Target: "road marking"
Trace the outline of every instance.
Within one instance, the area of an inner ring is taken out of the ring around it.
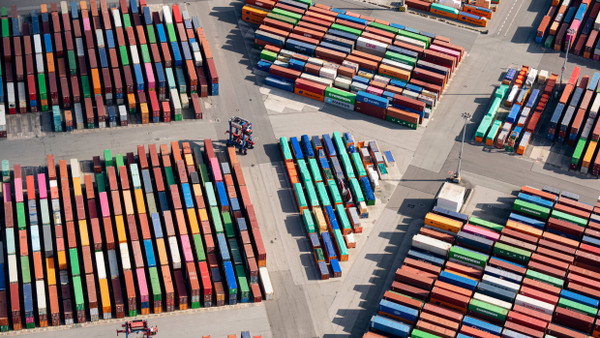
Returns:
[[[517,10],[515,15],[508,26],[507,25],[507,29],[504,35],[504,37],[506,37],[510,28],[514,22],[523,5],[524,1],[519,1],[520,3],[519,8]],[[511,10],[512,12],[512,8],[511,6]],[[516,5],[516,2],[515,3]],[[513,6],[514,8],[514,5]]]
[[[500,33],[502,30],[511,13],[515,6],[518,1],[514,1],[510,9],[509,10],[508,14],[505,16],[504,20],[501,25],[498,29],[496,35],[500,35]],[[521,2],[522,4],[522,1]],[[514,22],[514,19],[513,20]],[[512,22],[511,23],[512,25]]]

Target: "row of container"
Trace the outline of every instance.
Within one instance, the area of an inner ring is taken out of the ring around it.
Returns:
[[[195,118],[202,118],[202,111],[199,96],[218,95],[218,78],[213,57],[197,17],[191,17],[187,11],[180,11],[178,6],[163,7],[161,12],[151,12],[144,2],[140,7],[136,0],[122,1],[119,8],[108,8],[105,1],[100,1],[100,12],[95,0],[89,4],[72,2],[70,7],[66,1],[60,2],[60,14],[57,4],[41,6],[41,16],[34,12],[24,20],[19,18],[13,6],[11,19],[2,15],[2,33],[6,90],[7,113],[50,110],[55,130],[127,125],[129,114],[139,112],[143,123],[182,119],[182,109],[192,108]],[[0,94],[0,103],[6,102]],[[23,21],[22,31],[18,24]]]
[[[600,226],[600,207],[576,201],[572,193],[558,195],[523,185],[513,206],[513,211],[504,225],[465,215],[437,207],[425,217],[425,225],[412,239],[412,245],[402,266],[396,272],[394,281],[379,303],[378,312],[370,321],[370,330],[384,334],[405,337],[578,337],[599,336],[598,308],[600,304],[599,270],[597,263],[600,259],[600,243],[597,230]],[[371,332],[364,336],[378,336]]]
[[[321,280],[331,277],[341,277],[342,272],[339,262],[348,260],[348,249],[357,246],[354,234],[363,232],[361,219],[368,217],[368,206],[376,204],[375,192],[381,189],[380,180],[387,178],[388,172],[387,167],[396,164],[390,152],[381,152],[376,142],[356,142],[348,132],[342,137],[338,131],[331,135],[325,134],[321,137],[304,135],[300,137],[280,138],[280,146],[287,171],[304,227],[311,243],[315,261],[319,269]]]
[[[159,154],[155,145],[137,147],[137,159],[134,153],[112,155],[109,149],[104,152],[104,164],[98,156],[92,159],[94,174],[82,174],[78,160],[60,161],[57,172],[52,154],[48,158],[47,172],[23,176],[18,164],[14,168],[12,181],[7,161],[2,161],[5,243],[7,256],[0,255],[0,299],[0,329],[29,327],[67,324],[166,311],[182,309],[261,301],[262,297],[271,299],[273,290],[266,267],[266,254],[256,216],[234,148],[229,148],[227,154],[217,158],[210,140],[204,140],[204,152],[197,147],[192,150],[189,144],[171,143],[171,153],[167,145],[161,145]],[[27,209],[24,200],[24,190],[27,198]]]
[[[436,2],[420,0],[406,0],[405,3],[409,8],[432,13],[443,17],[468,23],[477,26],[486,27],[488,22],[492,17],[500,1],[498,0],[478,0],[474,5],[471,1],[465,2],[457,0],[447,0]]]
[[[542,19],[537,29],[536,42],[544,45],[544,47],[558,51],[565,50],[570,47],[570,53],[588,58],[592,58],[596,60],[600,59],[600,43],[598,39],[598,34],[600,27],[600,18],[598,14],[600,10],[600,4],[594,1],[586,0],[572,2],[565,0],[553,0],[551,5],[546,14]]]
[[[271,86],[351,110],[404,125],[414,129],[430,114],[464,54],[464,48],[454,45],[446,38],[415,30],[411,28],[367,17],[343,10],[318,4],[313,6],[306,3],[292,0],[259,2],[248,0],[242,11],[242,20],[260,25],[256,31],[254,42],[262,51],[257,68],[269,74],[265,83]]]
[[[532,69],[527,66],[522,66],[521,69],[509,68],[504,77],[501,85],[495,91],[490,108],[478,126],[475,136],[477,142],[508,151],[523,155],[530,143],[551,95],[553,95],[554,88],[558,78],[557,74],[549,74],[543,70]]]

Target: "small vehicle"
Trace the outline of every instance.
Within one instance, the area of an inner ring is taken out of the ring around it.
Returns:
[[[144,338],[152,336],[157,335],[158,329],[156,326],[150,327],[146,320],[134,320],[132,321],[127,321],[122,325],[123,329],[116,329],[117,336],[121,333],[125,333],[126,337],[127,338],[129,337],[129,334],[137,334],[141,333]]]

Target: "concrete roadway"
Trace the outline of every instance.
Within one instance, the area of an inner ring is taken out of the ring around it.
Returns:
[[[454,43],[466,46],[468,55],[450,85],[427,128],[406,137],[416,144],[411,153],[401,147],[407,130],[379,127],[386,139],[398,138],[396,151],[393,143],[388,143],[394,153],[406,154],[406,168],[403,178],[376,224],[361,251],[351,253],[358,258],[341,280],[324,282],[311,280],[287,264],[287,257],[300,256],[300,249],[282,244],[295,230],[286,219],[281,219],[284,210],[293,213],[292,195],[281,188],[287,178],[281,171],[281,160],[276,143],[275,127],[281,128],[285,118],[270,117],[263,102],[264,95],[255,84],[262,81],[252,72],[257,52],[251,49],[251,30],[238,19],[242,3],[222,0],[188,2],[189,11],[200,17],[212,47],[221,80],[221,95],[205,101],[205,120],[154,126],[54,135],[36,139],[2,142],[0,157],[26,165],[43,165],[45,154],[54,153],[58,157],[88,159],[107,148],[122,152],[135,150],[134,145],[182,140],[196,142],[207,137],[222,138],[228,116],[239,114],[253,121],[259,147],[241,159],[245,171],[256,188],[252,190],[252,198],[260,209],[259,214],[269,258],[269,268],[275,289],[275,299],[255,307],[265,310],[254,323],[277,337],[358,336],[364,331],[382,293],[389,287],[395,270],[409,246],[410,235],[416,232],[425,213],[431,209],[432,199],[450,170],[455,169],[463,111],[474,112],[473,122],[467,130],[467,140],[471,140],[475,128],[488,107],[489,99],[503,72],[508,66],[526,64],[536,68],[559,70],[561,61],[557,53],[543,54],[541,49],[533,43],[534,29],[548,5],[541,1],[504,0],[485,34],[410,14],[403,14],[352,1],[328,0],[324,3],[450,37]],[[463,177],[473,185],[493,189],[507,195],[523,183],[538,186],[549,184],[578,192],[587,203],[595,200],[599,186],[597,180],[584,180],[544,169],[543,165],[515,156],[485,152],[481,146],[466,145],[463,164]],[[219,314],[206,327],[229,326],[232,320],[248,315],[233,309],[210,312]],[[185,327],[187,318],[205,317],[199,316],[171,316],[166,325],[173,325],[173,333],[183,336],[191,335],[189,331],[174,329]],[[373,122],[356,113],[345,112],[356,126],[369,125]],[[322,127],[307,119],[302,126],[307,134],[317,133]],[[71,330],[80,335],[95,332],[86,328]],[[24,6],[35,5],[37,1],[25,0],[17,3]],[[572,61],[588,66],[593,63],[572,57]],[[106,327],[113,331],[115,324],[97,326]],[[277,198],[280,203],[270,203]]]

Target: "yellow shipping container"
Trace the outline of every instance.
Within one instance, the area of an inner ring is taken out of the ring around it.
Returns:
[[[327,232],[328,230],[328,225],[322,210],[320,207],[315,207],[312,212],[315,219],[315,223],[319,230],[319,232]]]
[[[443,230],[452,232],[457,233],[462,229],[463,223],[459,221],[449,218],[430,212],[426,215],[424,224]]]
[[[137,208],[138,214],[144,214],[146,213],[146,209],[145,204],[144,197],[142,189],[135,189],[134,193],[135,193],[136,204]]]
[[[512,230],[516,231],[529,235],[534,236],[537,238],[541,238],[543,231],[534,227],[518,222],[513,221],[511,220],[507,220],[506,227]]]
[[[200,232],[198,221],[195,214],[194,209],[190,208],[191,209],[187,209],[188,219],[189,224],[191,233],[194,234],[199,234]]]
[[[87,222],[86,220],[79,220],[78,225],[79,223],[79,230],[80,234],[81,246],[89,246],[89,238]]]
[[[122,215],[119,215],[115,216],[115,225],[116,223],[118,242],[121,243],[127,243],[127,236],[125,227]]]

